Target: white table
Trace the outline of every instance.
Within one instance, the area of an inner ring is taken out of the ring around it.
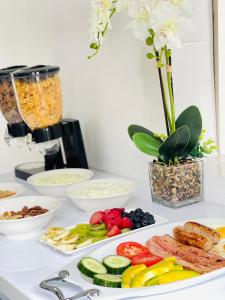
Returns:
[[[85,251],[75,256],[65,256],[39,243],[37,237],[25,240],[10,240],[0,236],[0,292],[4,294],[11,300],[47,300],[56,299],[54,296],[40,289],[38,285],[42,280],[50,277],[59,270],[79,256],[85,255]],[[149,210],[156,214],[166,217],[170,221],[177,221],[187,219],[214,217],[225,217],[225,206],[208,201],[214,196],[213,190],[215,191],[218,202],[225,202],[225,177],[217,177],[218,167],[211,169],[209,165],[210,175],[206,179],[206,201],[177,209],[172,209],[161,206],[151,202],[148,185],[140,183],[137,191],[128,205],[130,207],[141,207]],[[200,297],[205,300],[211,300],[214,295],[216,300],[225,300],[225,276],[204,284],[168,294],[151,297],[154,300],[185,300],[196,299]],[[87,219],[86,214],[76,209],[74,205],[68,200],[62,200],[63,204],[61,208],[52,221],[50,225],[68,226],[78,222],[81,222]],[[0,181],[20,181],[14,178],[13,174],[0,174]],[[110,175],[100,172],[96,172],[96,178]],[[30,190],[28,185],[26,185],[27,189],[26,194],[35,194],[34,191]],[[222,173],[220,167],[218,172]]]

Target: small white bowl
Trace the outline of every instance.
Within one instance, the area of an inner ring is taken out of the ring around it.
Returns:
[[[72,168],[67,168],[69,169],[58,169],[49,171],[45,171],[31,176],[27,179],[27,182],[33,186],[33,187],[39,194],[44,195],[55,197],[61,197],[59,198],[65,197],[65,191],[68,187],[73,185],[77,183],[63,184],[51,184],[45,185],[47,184],[41,184],[37,182],[36,181],[36,180],[47,177],[53,175],[53,176],[63,174],[76,174],[82,176],[82,180],[81,178],[78,183],[91,179],[94,175],[93,171],[92,171],[88,169]]]
[[[0,203],[5,200],[8,199],[18,196],[24,192],[25,190],[25,189],[24,185],[18,183],[8,182],[1,182],[0,185],[0,190],[5,190],[13,192],[17,193],[16,194],[11,196],[0,199]]]
[[[25,205],[29,208],[36,206],[40,206],[49,210],[48,212],[41,215],[26,218],[22,219],[10,220],[0,220],[0,233],[7,236],[14,237],[20,235],[24,235],[34,233],[39,231],[47,225],[54,215],[56,211],[60,208],[60,201],[54,198],[43,196],[26,196],[22,197],[18,197],[9,199],[6,201],[1,202],[0,209],[0,215],[7,211],[17,211],[21,210]]]
[[[92,211],[109,209],[110,208],[123,207],[124,205],[129,199],[131,195],[134,191],[136,189],[136,185],[133,181],[125,179],[117,178],[108,178],[106,179],[101,179],[93,180],[86,182],[80,183],[70,187],[66,190],[66,194],[73,202],[77,207],[83,210],[88,212]],[[123,185],[126,191],[114,193],[110,195],[88,196],[78,196],[74,194],[76,191],[83,190],[99,184],[108,184],[108,183]]]

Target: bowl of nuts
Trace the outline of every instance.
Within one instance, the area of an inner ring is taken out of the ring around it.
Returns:
[[[17,237],[20,235],[32,234],[38,232],[46,226],[50,221],[53,217],[56,211],[60,208],[60,204],[59,200],[50,197],[42,196],[26,196],[24,197],[18,197],[9,199],[6,201],[1,202],[0,211],[0,234],[12,237]]]

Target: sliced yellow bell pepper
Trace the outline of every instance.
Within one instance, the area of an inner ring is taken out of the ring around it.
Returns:
[[[152,269],[153,269],[163,266],[168,263],[171,263],[176,264],[176,258],[174,257],[170,257],[166,258],[158,263],[153,265],[154,266],[149,267]]]
[[[145,286],[150,286],[159,285],[158,278],[159,277],[155,277],[149,280],[145,283]]]
[[[146,282],[151,279],[162,274],[172,271],[174,268],[174,264],[171,262],[163,262],[165,263],[161,263],[158,267],[151,267],[144,270],[139,273],[135,276],[134,277],[131,282],[131,287],[134,288],[139,288],[145,286]]]
[[[161,284],[166,284],[178,281],[192,278],[201,275],[198,273],[193,271],[185,270],[174,270],[172,271],[162,275],[158,276],[158,282],[161,286]]]
[[[218,227],[220,228],[216,228],[216,230],[220,235],[221,238],[225,238],[225,227]]]
[[[121,287],[124,288],[130,288],[130,286],[131,282],[135,275],[136,275],[140,272],[146,269],[147,269],[146,265],[142,264],[141,265],[137,265],[128,267],[123,273],[121,277],[121,282],[122,280]]]
[[[174,266],[174,270],[184,270],[183,266],[178,264],[175,264]]]

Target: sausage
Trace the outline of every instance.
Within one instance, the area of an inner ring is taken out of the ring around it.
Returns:
[[[184,224],[184,228],[188,230],[204,236],[210,239],[211,239],[213,244],[217,244],[219,242],[220,238],[220,237],[219,233],[215,230],[211,228],[204,225],[200,224],[196,222],[193,222],[189,221],[191,222],[187,222]]]
[[[173,231],[175,239],[179,242],[186,245],[195,247],[200,248],[206,251],[210,251],[212,249],[213,245],[213,243],[211,239],[207,237],[197,233],[189,231],[190,230],[185,229],[185,227],[184,227],[179,226],[175,227]]]

